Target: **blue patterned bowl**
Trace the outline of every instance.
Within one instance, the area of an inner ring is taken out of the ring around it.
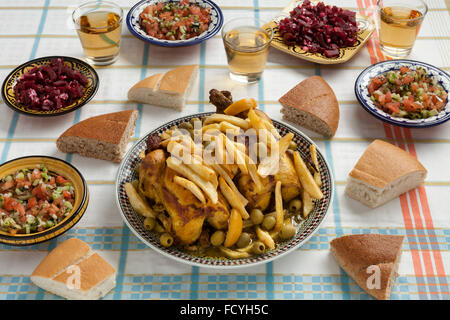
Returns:
[[[378,108],[370,98],[368,87],[371,79],[392,70],[398,70],[404,66],[414,70],[418,67],[424,68],[429,76],[436,77],[439,83],[448,94],[450,91],[450,76],[445,72],[434,66],[418,61],[403,59],[405,60],[391,60],[378,63],[366,68],[358,77],[355,83],[355,94],[362,107],[371,114],[379,119],[388,123],[404,127],[417,128],[422,128],[434,126],[441,124],[450,119],[450,104],[448,100],[447,103],[440,113],[435,116],[424,119],[412,119],[397,117],[391,115]]]
[[[210,8],[211,21],[208,30],[196,37],[185,40],[166,40],[158,39],[147,34],[141,27],[139,23],[139,17],[141,13],[147,6],[158,4],[162,0],[142,0],[132,7],[128,13],[126,21],[128,28],[132,34],[144,41],[161,46],[169,47],[188,46],[198,44],[216,35],[220,30],[223,24],[223,15],[221,9],[213,2],[209,0],[190,0],[190,3],[199,5],[204,8]],[[175,2],[173,1],[163,1],[166,2]]]

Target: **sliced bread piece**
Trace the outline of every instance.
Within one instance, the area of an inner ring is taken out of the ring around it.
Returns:
[[[369,146],[360,158],[353,169],[350,173],[346,187],[345,192],[348,196],[363,203],[369,207],[374,208],[386,203],[404,193],[421,185],[426,177],[427,171],[419,161],[413,156],[407,152],[389,143],[379,140],[375,140]]]
[[[120,162],[124,156],[129,138],[133,135],[136,122],[139,113],[134,109],[125,111],[101,115],[87,119],[76,124],[67,130],[58,138],[56,143],[59,150],[66,153],[78,153],[83,156],[112,161],[115,162]]]
[[[176,68],[169,71],[162,75],[158,74],[154,75],[139,82],[128,91],[128,99],[133,101],[172,108],[180,111],[185,107],[186,100],[190,93],[193,85],[198,76],[198,65],[190,65]]]
[[[339,106],[334,92],[325,80],[319,76],[313,76],[303,81],[298,84],[279,99],[279,101],[282,105],[281,113],[283,113],[283,119],[287,120],[327,137],[334,136],[338,127],[339,119]]]
[[[400,261],[403,236],[372,234],[359,234],[357,235],[347,235],[332,240],[330,244],[330,250],[339,265],[363,290],[377,299],[382,300],[386,300],[390,299],[391,290],[397,276],[398,266]]]
[[[50,252],[41,262],[31,275],[31,281],[43,289],[68,299],[87,300],[95,300],[105,296],[115,285],[116,270],[105,260],[98,254],[93,252],[89,246],[84,242],[76,238],[71,238],[62,243]]]

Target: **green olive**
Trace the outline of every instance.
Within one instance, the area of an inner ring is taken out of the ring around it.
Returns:
[[[271,216],[265,216],[262,225],[266,230],[272,230],[276,223],[276,221],[275,217]]]
[[[302,203],[300,199],[294,199],[289,202],[289,211],[295,213],[300,211],[302,206]]]
[[[289,239],[295,236],[296,232],[296,227],[291,224],[284,224],[281,230],[280,231],[279,235],[281,239]]]
[[[154,226],[155,228],[156,223],[155,219],[151,217],[146,217],[144,221],[144,225],[145,229],[149,230],[153,230]]]
[[[173,243],[174,240],[172,236],[168,233],[163,233],[160,237],[160,243],[165,247],[170,247]]]
[[[191,130],[193,129],[193,125],[189,122],[184,122],[180,124],[179,127],[179,128],[187,130]]]
[[[219,230],[215,232],[211,235],[210,241],[213,246],[218,246],[222,245],[225,239],[225,232],[220,230]]]
[[[156,222],[154,227],[154,231],[158,233],[162,233],[166,231],[165,230],[163,226],[158,222]]]
[[[297,148],[297,144],[293,141],[292,140],[289,144],[288,149],[295,151]]]
[[[260,209],[253,209],[250,214],[250,218],[251,220],[254,224],[258,225],[262,223],[264,219],[264,215]]]
[[[259,255],[263,253],[265,250],[265,244],[260,241],[255,241],[253,244],[252,248],[252,252],[255,254]]]
[[[236,247],[242,248],[246,247],[250,244],[251,240],[250,235],[248,233],[244,232],[242,232],[236,244],[238,246]]]

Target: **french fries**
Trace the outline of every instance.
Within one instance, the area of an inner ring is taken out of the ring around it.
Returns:
[[[275,247],[275,243],[273,239],[268,232],[267,232],[263,230],[258,226],[256,228],[256,232],[258,239],[262,242],[270,249],[274,249]]]
[[[156,218],[156,214],[155,213],[147,203],[138,193],[131,183],[126,183],[125,186],[125,191],[127,195],[131,205],[135,211],[145,217],[149,217]]]
[[[226,121],[241,128],[245,130],[249,128],[249,123],[245,120],[241,118],[229,115],[223,114],[214,114],[210,116],[209,116],[204,120],[203,125],[207,125],[213,123],[219,123],[223,121]]]
[[[319,170],[319,166],[317,156],[317,152],[316,148],[314,144],[311,144],[309,149],[310,151],[311,158],[317,170]],[[315,173],[314,171],[314,179],[318,187],[321,187],[322,183],[321,179],[320,172],[316,171]]]
[[[280,231],[283,225],[284,214],[283,209],[283,203],[281,191],[281,181],[277,181],[275,189],[275,200],[276,218],[275,216],[276,221],[275,225],[272,232],[276,232]]]
[[[265,141],[266,142],[268,147],[273,148],[273,146],[277,144],[277,142],[275,138],[266,127],[261,117],[258,116],[252,108],[248,113],[250,124],[253,129],[255,129],[260,141],[261,142]]]
[[[219,125],[222,132],[226,134],[227,133],[231,133],[235,135],[239,135],[241,132],[241,128],[227,121],[221,121]]]
[[[247,220],[249,217],[249,215],[243,204],[240,200],[236,193],[233,190],[226,182],[223,177],[219,177],[219,186],[221,191],[223,195],[229,203],[233,208],[238,210],[242,217],[242,219]]]
[[[244,206],[246,206],[248,204],[248,200],[240,193],[238,189],[234,183],[232,179],[226,170],[221,167],[221,165],[217,164],[212,164],[213,169],[222,177],[224,178],[227,183],[233,190],[239,198]]]
[[[218,195],[217,190],[213,183],[204,179],[197,174],[191,169],[185,165],[179,160],[173,157],[169,157],[166,161],[167,166],[179,174],[187,178],[194,183],[201,189],[205,192],[205,194],[209,197],[213,204],[216,204],[218,201]]]
[[[265,176],[276,173],[279,164],[279,160],[282,155],[288,150],[289,144],[294,136],[293,133],[288,133],[278,141],[278,145],[273,145],[274,148],[271,149],[271,153],[269,157],[264,158],[260,163],[258,168],[258,172],[261,176]],[[278,151],[277,156],[273,153]]]
[[[226,247],[230,247],[234,245],[238,240],[242,232],[243,221],[241,215],[237,210],[233,208],[230,215],[228,229],[224,243],[225,248]]]
[[[323,199],[323,194],[320,189],[317,185],[306,165],[302,159],[298,151],[294,151],[294,165],[301,184],[307,193],[308,192],[311,197],[315,199]]]
[[[309,193],[304,190],[302,192],[302,197],[303,207],[302,214],[303,218],[307,218],[307,217],[313,209],[314,205],[314,204],[310,195],[309,194]]]
[[[191,181],[186,179],[179,176],[175,176],[174,178],[174,182],[185,188],[191,192],[201,203],[206,204],[206,201],[204,196],[200,188]]]
[[[235,144],[224,135],[223,134],[226,150],[230,155],[232,155],[235,162],[239,167],[242,173],[247,174],[248,174],[248,171],[245,159],[245,154],[242,153],[235,145]]]

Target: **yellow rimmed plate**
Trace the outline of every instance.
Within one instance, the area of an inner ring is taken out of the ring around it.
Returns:
[[[12,235],[4,231],[0,231],[0,243],[18,246],[24,246],[36,244],[50,240],[62,234],[71,228],[81,219],[87,208],[89,200],[89,194],[87,185],[85,180],[79,171],[74,166],[67,162],[57,158],[46,156],[41,156],[37,155],[18,158],[4,163],[0,167],[0,179],[19,170],[25,168],[30,169],[40,165],[45,165],[51,173],[61,175],[71,182],[74,188],[75,194],[75,199],[72,211],[59,223],[52,227],[39,232],[27,234],[20,234]]]
[[[357,37],[357,45],[350,47],[341,48],[339,56],[334,58],[328,58],[319,53],[309,53],[301,49],[301,47],[297,45],[293,46],[286,45],[278,29],[278,22],[284,18],[289,17],[289,13],[296,7],[304,1],[293,0],[288,6],[283,9],[281,13],[274,18],[268,25],[274,30],[274,36],[270,46],[301,59],[320,64],[337,64],[346,62],[352,58],[365,44],[375,29],[375,24],[371,18],[356,13],[356,21],[357,19],[359,29]],[[313,0],[312,3],[319,2]]]
[[[5,104],[13,110],[29,116],[48,117],[62,115],[78,109],[87,104],[95,95],[99,86],[99,78],[97,73],[92,66],[82,60],[71,57],[63,56],[47,56],[28,61],[14,69],[4,80],[2,88],[2,97]],[[64,64],[75,70],[77,70],[87,78],[88,83],[83,90],[83,96],[70,105],[56,110],[44,111],[31,109],[24,105],[18,102],[15,96],[14,87],[18,79],[25,73],[35,67],[50,64],[50,61],[55,58],[63,58]]]

